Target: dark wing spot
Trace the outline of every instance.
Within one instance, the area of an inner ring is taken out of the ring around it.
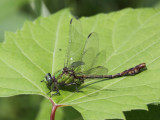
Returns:
[[[72,24],[73,17],[70,21],[70,24]]]
[[[88,36],[88,39],[92,34],[91,32]]]

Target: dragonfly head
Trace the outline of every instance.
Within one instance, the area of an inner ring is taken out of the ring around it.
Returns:
[[[44,82],[48,85],[51,85],[53,83],[53,79],[50,73],[48,73],[45,75],[45,79],[40,82]]]

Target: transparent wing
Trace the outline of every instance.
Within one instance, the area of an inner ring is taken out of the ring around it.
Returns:
[[[97,54],[98,56],[99,50],[99,41],[97,33],[93,33],[95,32],[89,34],[87,39],[85,43],[84,51],[83,52],[82,61],[83,61],[85,65],[81,66],[81,70],[84,71],[86,71],[93,67]]]
[[[82,55],[84,46],[84,42],[85,43],[83,38],[82,27],[80,21],[73,18],[72,20],[71,18],[70,24],[69,39],[68,50],[66,55],[65,64],[66,67],[75,67],[75,68],[81,65],[82,65]]]
[[[104,64],[106,60],[106,50],[103,50],[98,53],[97,54],[95,58],[94,59],[92,66],[93,68],[99,66],[104,66]]]
[[[92,68],[86,71],[84,71],[76,74],[79,75],[107,75],[108,73],[108,69],[102,66],[98,66],[93,68]]]

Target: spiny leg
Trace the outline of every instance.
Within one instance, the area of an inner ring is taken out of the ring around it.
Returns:
[[[51,97],[55,95],[60,95],[60,94],[57,82],[54,82],[54,86],[53,90],[56,90],[56,93],[52,94],[51,93]]]
[[[51,93],[51,97],[55,95],[60,95],[59,88],[58,90],[57,88],[56,93],[52,94]]]
[[[76,85],[75,83],[76,92],[79,92],[78,87],[77,83]]]
[[[54,95],[60,95],[59,89],[58,86],[57,82],[54,78],[54,81],[51,86],[50,90],[51,91],[47,93],[47,94],[51,93],[51,94],[50,98],[51,97]],[[56,93],[52,94],[51,92],[54,91],[56,91]]]
[[[53,87],[52,89],[52,86],[50,92],[48,92],[47,94],[50,94],[51,93],[51,95],[50,97],[54,96],[55,95],[60,95],[60,93],[58,87]],[[55,91],[56,89],[56,93],[52,94],[51,92],[53,92],[51,91]]]
[[[42,82],[48,83],[44,80],[39,81]]]
[[[53,89],[52,84],[50,90],[47,94],[47,95],[51,93],[51,92],[55,90]],[[47,87],[48,87],[48,86],[47,85]]]

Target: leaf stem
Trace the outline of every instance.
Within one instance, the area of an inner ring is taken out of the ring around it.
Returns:
[[[51,101],[52,105],[52,109],[51,113],[50,120],[55,120],[55,113],[57,108],[65,105],[59,105],[55,104],[51,98],[48,99]]]

